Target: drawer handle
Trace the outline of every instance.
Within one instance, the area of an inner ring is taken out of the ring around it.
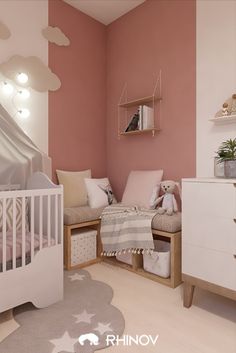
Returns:
[[[236,260],[236,254],[235,254],[233,256]]]
[[[236,224],[236,218],[235,218],[233,220]]]

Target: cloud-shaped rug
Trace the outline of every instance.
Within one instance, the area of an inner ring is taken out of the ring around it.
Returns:
[[[90,275],[86,270],[65,272],[64,283],[65,287],[64,300],[44,309],[36,309],[30,303],[14,309],[14,315],[15,319],[20,325],[19,329],[6,338],[0,345],[0,353],[69,353],[92,353],[97,350],[107,347],[107,336],[110,335],[118,336],[122,335],[125,325],[124,318],[121,312],[115,307],[111,303],[113,296],[113,291],[111,287],[102,282],[92,280]]]

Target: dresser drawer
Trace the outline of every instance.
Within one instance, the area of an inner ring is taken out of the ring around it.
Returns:
[[[198,217],[193,214],[189,214],[188,217],[184,216],[182,223],[182,242],[192,245],[220,251],[227,252],[231,254],[236,254],[236,222],[232,219],[227,218],[219,217],[208,216],[203,214]]]
[[[199,217],[203,215],[213,217],[221,217],[225,218],[232,219],[236,218],[236,189],[234,184],[221,183],[199,182],[200,183],[192,182],[183,182],[183,206],[182,210],[185,218],[189,217],[189,215],[194,215],[201,221]]]
[[[183,254],[182,261],[182,272],[185,274],[207,281],[232,290],[236,290],[236,260],[232,254],[217,251],[199,247],[187,244],[183,244],[182,249]]]

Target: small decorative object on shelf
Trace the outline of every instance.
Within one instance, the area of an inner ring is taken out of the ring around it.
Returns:
[[[232,178],[236,178],[236,138],[232,139],[230,139],[223,142],[216,153],[218,154],[215,158],[215,176],[217,177]]]
[[[125,132],[127,132],[139,130],[140,118],[140,116],[139,109],[133,116],[131,120],[128,125],[128,126],[125,130]]]
[[[154,128],[155,124],[154,119],[154,108],[146,105],[142,105],[141,107],[140,105],[140,109],[141,115],[140,113],[141,125],[140,130],[150,129]]]
[[[236,94],[233,94],[232,97],[232,101],[230,113],[232,115],[236,115]]]
[[[224,102],[226,103],[223,103],[222,108],[222,116],[227,116],[229,113],[228,107],[229,107],[228,103]]]
[[[161,123],[160,121],[161,117],[161,105],[160,107],[161,99],[161,70],[156,80],[152,95],[132,100],[127,100],[127,83],[124,87],[118,104],[118,139],[122,135],[140,135],[145,133],[149,133],[151,132],[154,137],[156,131],[158,131],[162,128],[160,127]]]
[[[216,113],[214,118],[209,119],[210,121],[221,124],[228,123],[236,123],[236,94],[233,94],[231,97],[224,102],[221,109]]]

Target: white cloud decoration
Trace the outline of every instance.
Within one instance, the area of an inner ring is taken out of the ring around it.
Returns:
[[[61,82],[59,78],[56,74],[52,72],[50,68],[42,62],[39,58],[34,56],[25,57],[18,55],[14,55],[9,60],[0,64],[0,72],[7,78],[13,81],[18,85],[25,87],[30,87],[39,92],[54,91],[59,89],[61,85]],[[28,80],[24,83],[19,83],[19,79],[18,81],[17,78],[21,73],[27,75]]]
[[[50,42],[55,44],[59,46],[68,46],[70,43],[70,41],[67,36],[63,33],[61,29],[57,27],[48,26],[42,30],[42,35]]]

